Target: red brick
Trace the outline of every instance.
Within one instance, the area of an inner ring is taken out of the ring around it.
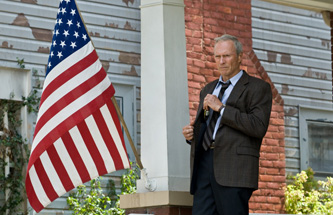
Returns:
[[[272,133],[272,138],[277,139],[284,139],[284,135],[285,137],[284,133],[279,132],[281,133]]]
[[[198,15],[200,14],[200,10],[197,8],[193,8],[185,7],[185,14]]]
[[[219,34],[225,34],[227,29],[224,28],[220,26],[212,26],[211,29],[212,27],[212,32]]]
[[[241,9],[250,10],[251,10],[251,4],[241,3],[237,6]]]
[[[202,46],[200,45],[194,45],[193,47],[193,51],[198,53],[202,53]],[[200,58],[201,58],[201,57],[200,56]]]
[[[284,153],[285,151],[284,147],[272,147],[272,152],[279,153]]]
[[[193,80],[197,82],[205,82],[205,80],[204,76],[198,75],[193,75]]]
[[[262,210],[266,210],[273,211],[273,209],[274,209],[272,204],[271,204],[263,203],[265,204],[261,204],[260,207]]]
[[[237,37],[241,36],[241,34],[239,30],[237,29],[238,30],[230,29],[226,29],[226,33],[232,35],[236,36]]]
[[[216,64],[212,62],[205,62],[205,68],[214,70],[215,68],[216,70]]]
[[[218,25],[218,21],[216,19],[210,18],[205,18],[204,21],[205,24],[216,25]]]
[[[280,187],[280,183],[278,183],[268,182],[267,184],[267,188],[272,189],[279,189]]]
[[[198,38],[202,38],[203,32],[201,31],[195,31],[197,30],[193,31],[193,37]]]
[[[191,81],[188,81],[188,85],[190,88],[194,88],[201,89],[200,83]]]
[[[191,22],[186,22],[185,25],[188,29],[196,30],[200,30],[201,28],[201,24],[199,24]]]
[[[215,38],[219,36],[218,34],[214,32],[215,33],[208,32],[204,32],[204,37],[207,38],[214,40]]]
[[[198,74],[200,73],[200,68],[191,66],[188,65],[187,68],[188,72]]]
[[[193,101],[191,102],[196,101],[197,101],[198,97],[198,96],[193,94],[189,94],[189,101]]]
[[[273,139],[265,139],[264,142],[266,145],[278,146],[279,144],[279,140]]]
[[[210,46],[208,45],[213,45],[213,40],[212,39],[204,38],[203,41],[204,41],[204,45]]]
[[[280,172],[279,169],[275,168],[268,168],[266,171],[267,174],[272,175],[279,175]]]
[[[268,128],[268,132],[278,132],[279,131],[279,127],[274,125],[272,125],[270,124]]]
[[[273,195],[276,196],[284,197],[284,190],[280,189],[282,190],[275,190],[273,191]]]
[[[205,76],[213,76],[213,70],[209,69],[200,69],[200,74],[201,74]]]
[[[189,29],[185,29],[185,35],[186,37],[191,36],[192,36],[192,33],[193,31]]]
[[[201,59],[203,55],[202,53],[194,52],[187,52],[187,57],[193,59]]]
[[[209,11],[203,11],[203,16],[206,17],[211,17],[211,12]]]
[[[262,153],[262,159],[263,159],[272,160],[270,161],[275,160],[279,160],[279,154],[275,153]]]
[[[208,76],[207,78],[206,76],[207,83],[208,83],[217,79],[219,78],[215,76],[216,77],[212,76]]]
[[[267,202],[267,197],[263,196],[254,196],[253,199],[253,201],[263,203]]]
[[[192,16],[188,15],[185,15],[184,19],[185,17],[185,22],[190,22],[192,20]]]
[[[259,177],[261,181],[267,182],[272,181],[273,181],[273,176],[269,175],[260,175]]]
[[[260,162],[260,166],[263,167],[273,167],[273,162],[272,161],[262,160]]]
[[[225,1],[223,2],[225,6],[228,6],[234,8],[238,8],[239,6],[238,2],[236,1]]]
[[[261,180],[258,184],[259,189],[266,188],[267,188],[267,182],[261,182]],[[260,169],[261,169],[261,168],[260,167]]]
[[[271,119],[270,122],[271,124],[276,125],[284,125],[284,119]]]
[[[218,19],[223,20],[224,16],[225,15],[218,12],[213,12],[212,10],[210,14],[212,18],[214,18]]]
[[[251,19],[243,17],[237,17],[238,22],[244,24],[251,25],[252,21]]]
[[[187,38],[187,42],[191,44],[195,44],[200,45],[202,43],[202,39],[201,38],[197,38],[189,37],[191,38]]]
[[[192,21],[193,23],[197,23],[202,24],[203,22],[203,17],[201,16],[196,16],[196,15],[192,17]]]
[[[285,162],[283,161],[273,161],[273,166],[277,168],[285,168]]]
[[[187,76],[188,80],[193,80],[193,74],[189,73],[187,73]]]
[[[205,68],[205,63],[203,61],[194,59],[193,62],[194,65],[200,67],[201,68]]]
[[[193,59],[191,59],[187,58],[187,63],[188,67],[189,65],[193,65]]]
[[[226,7],[221,6],[217,7],[217,10],[223,13],[225,13],[229,14],[233,13],[232,9],[230,7]]]

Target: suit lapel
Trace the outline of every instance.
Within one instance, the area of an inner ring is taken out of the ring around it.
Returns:
[[[244,91],[247,87],[249,76],[244,70],[243,74],[237,83],[234,87],[226,103],[226,105],[235,106],[238,100]],[[219,128],[223,125],[221,124],[220,123]]]
[[[226,105],[235,106],[235,105],[237,102],[237,101],[243,92],[246,88],[247,87],[248,79],[249,78],[248,74],[244,71],[242,76],[234,87],[226,103]]]

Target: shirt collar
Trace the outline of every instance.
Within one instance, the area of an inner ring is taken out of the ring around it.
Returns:
[[[239,70],[241,71],[238,73],[230,79],[229,79],[231,83],[232,87],[233,85],[234,87],[243,74],[243,70]],[[219,81],[223,83],[227,83],[222,81],[222,76],[220,76]]]

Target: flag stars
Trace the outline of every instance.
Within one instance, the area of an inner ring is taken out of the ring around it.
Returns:
[[[76,13],[77,12],[73,9],[71,9],[71,12],[70,12],[73,17]]]
[[[65,1],[67,5],[70,1],[71,0],[65,0]]]
[[[85,34],[83,34],[82,37],[85,41],[87,39],[87,35]]]
[[[66,12],[66,8],[62,8],[61,11],[61,12],[63,16]]]
[[[69,30],[66,31],[65,29],[63,35],[65,35],[66,38],[69,34]]]
[[[55,32],[52,33],[57,36],[58,36],[59,32],[58,28]]]
[[[52,46],[53,44],[53,48],[54,47],[57,45],[55,40],[54,39]]]
[[[63,52],[58,52],[57,57],[58,55],[59,59],[63,56],[62,53]]]
[[[53,50],[50,54],[51,59],[54,55]]]
[[[81,27],[80,22],[77,22],[77,27],[80,28]]]
[[[63,23],[61,18],[57,20],[57,23],[60,25]]]
[[[65,45],[66,47],[65,41],[61,41],[60,45],[63,49]]]
[[[71,42],[71,45],[70,46],[74,49],[76,46],[76,42]]]
[[[48,65],[49,69],[51,66],[51,62],[49,62]]]
[[[73,36],[77,38],[79,37],[79,36],[78,32],[74,31],[75,32]]]
[[[72,26],[73,24],[72,20],[67,20],[67,24],[70,28],[71,24]]]

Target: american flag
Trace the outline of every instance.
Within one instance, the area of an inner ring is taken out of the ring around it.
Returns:
[[[35,211],[39,212],[54,200],[77,186],[97,177],[113,171],[126,168],[130,166],[117,113],[111,99],[115,91],[99,59],[82,20],[78,9],[75,0],[60,0],[57,18],[55,24],[45,80],[35,130],[26,178],[26,191],[30,204]]]

